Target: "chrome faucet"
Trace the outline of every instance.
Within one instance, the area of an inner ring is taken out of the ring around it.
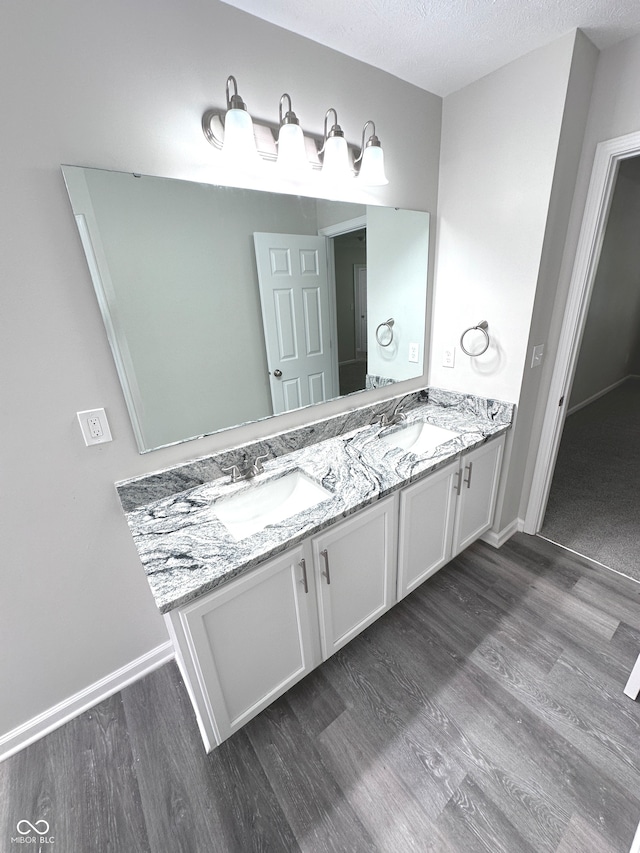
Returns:
[[[389,425],[399,423],[405,420],[406,416],[402,410],[404,406],[402,402],[398,402],[393,411],[390,419],[389,420]]]
[[[225,473],[229,473],[232,484],[233,483],[243,480],[249,479],[263,472],[264,471],[263,460],[269,459],[269,454],[265,454],[256,457],[253,463],[242,470],[238,465],[233,465],[227,468],[220,469]]]

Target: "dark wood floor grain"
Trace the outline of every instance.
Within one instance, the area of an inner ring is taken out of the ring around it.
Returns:
[[[14,851],[17,821],[47,820],[54,842],[46,848],[61,853],[325,853],[485,853],[627,853],[640,817],[640,707],[621,693],[640,648],[640,586],[538,538],[518,535],[498,551],[478,542],[211,754],[205,755],[186,691],[174,664],[168,664],[0,764],[0,851]]]

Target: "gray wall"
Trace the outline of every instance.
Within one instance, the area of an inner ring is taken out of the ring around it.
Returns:
[[[139,456],[60,171],[61,163],[214,181],[213,150],[201,135],[200,118],[206,107],[223,105],[226,77],[233,73],[255,118],[274,119],[281,93],[289,91],[304,128],[321,135],[325,109],[335,106],[349,140],[359,141],[362,124],[372,117],[385,148],[390,185],[375,192],[380,203],[436,212],[441,100],[384,73],[211,0],[138,0],[62,0],[34,5],[20,0],[4,0],[0,33],[0,83],[3,112],[3,172],[0,205],[2,300],[0,339],[2,434],[0,453],[2,564],[1,583],[0,736],[165,642],[167,634],[156,609],[115,494],[114,482],[220,449],[232,440],[225,434]],[[75,412],[105,406],[115,441],[87,449],[82,442]],[[241,441],[266,433],[268,424],[239,429],[232,438]],[[284,427],[303,422],[308,415],[299,412],[283,417]],[[349,402],[339,401],[324,406],[325,413],[345,410]]]

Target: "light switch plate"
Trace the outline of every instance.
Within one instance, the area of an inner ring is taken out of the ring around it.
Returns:
[[[86,446],[100,444],[112,441],[112,437],[104,408],[89,410],[78,412],[77,415]]]
[[[408,361],[411,363],[419,363],[419,343],[409,343],[409,352]]]

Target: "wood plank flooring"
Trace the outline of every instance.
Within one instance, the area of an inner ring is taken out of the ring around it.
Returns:
[[[16,824],[22,820],[49,822],[54,842],[42,847],[54,853],[240,853],[347,852],[418,853],[628,853],[640,816],[640,704],[623,695],[623,688],[640,648],[640,586],[540,539],[519,534],[498,551],[478,542],[210,755],[205,755],[185,688],[172,662],[0,764],[0,851],[18,851]]]

